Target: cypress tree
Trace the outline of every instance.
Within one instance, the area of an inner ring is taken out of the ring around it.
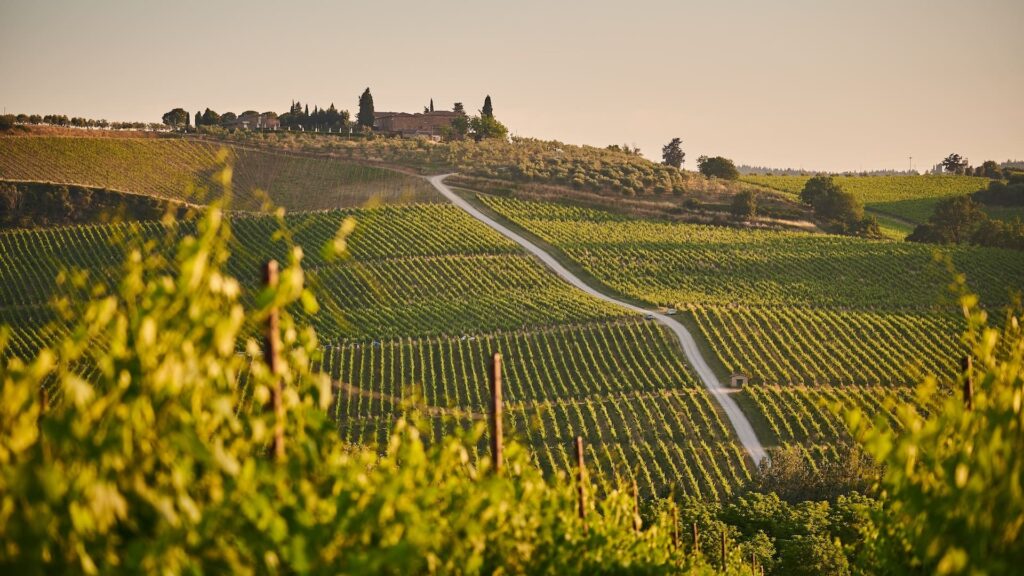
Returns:
[[[367,87],[360,97],[359,100],[359,111],[357,117],[357,121],[358,125],[370,128],[373,128],[374,118],[374,105],[372,95],[369,88]]]
[[[491,98],[488,94],[485,99],[482,111],[481,110],[481,115],[487,117],[493,117],[493,110],[492,105]]]
[[[195,114],[195,117],[194,124],[197,129],[201,124],[202,117],[200,112],[198,110]]]
[[[430,112],[434,112],[434,104],[432,98],[430,100],[429,110]]]

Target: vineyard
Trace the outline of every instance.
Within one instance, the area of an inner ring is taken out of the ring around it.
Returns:
[[[861,310],[945,309],[950,300],[947,288],[951,277],[944,265],[936,263],[931,246],[797,232],[757,230],[633,219],[593,209],[484,196],[486,205],[558,248],[587,271],[618,292],[657,305],[683,307],[690,305],[832,307]],[[1019,254],[1008,250],[968,247],[948,247],[940,251],[991,307],[1008,302],[1008,288],[1024,285],[1024,263]]]
[[[382,448],[405,401],[416,390],[434,411],[433,441],[441,439],[451,422],[442,416],[485,412],[486,360],[495,350],[505,354],[509,431],[533,449],[533,459],[544,471],[565,470],[574,436],[586,436],[597,480],[609,481],[635,476],[644,495],[665,494],[670,490],[720,499],[749,480],[748,463],[702,387],[696,385],[675,342],[661,328],[569,287],[518,250],[517,246],[451,205],[429,204],[297,214],[278,219],[267,216],[240,216],[232,219],[231,255],[224,268],[243,283],[241,301],[253,306],[260,264],[271,257],[286,262],[292,245],[302,247],[306,283],[316,292],[321,311],[313,315],[297,305],[288,308],[302,323],[314,326],[325,355],[315,368],[330,374],[341,392],[335,410],[344,440]],[[84,270],[89,278],[80,292],[95,282],[108,292],[115,289],[128,249],[143,245],[151,262],[171,262],[167,247],[196,230],[193,223],[139,222],[0,232],[0,322],[14,327],[9,353],[26,356],[67,332],[48,304],[54,297],[73,293],[74,287],[56,281],[65,270]],[[348,257],[338,260],[320,253],[348,217],[357,222],[348,242]]]
[[[349,344],[331,348],[319,368],[340,384],[335,411],[345,440],[379,447],[386,439],[405,399],[419,392],[429,411],[433,407],[432,440],[438,442],[455,419],[481,419],[487,411],[487,359],[494,350],[506,357],[504,390],[508,433],[532,448],[534,461],[545,471],[570,470],[572,443],[577,434],[587,439],[588,461],[603,482],[635,478],[644,495],[665,495],[669,489],[716,499],[732,493],[750,479],[745,458],[702,387],[696,386],[670,337],[656,325],[632,319],[612,323],[563,326],[539,331],[491,333],[475,337],[405,338],[367,344]]]
[[[965,325],[949,292],[950,272],[934,256],[931,247],[802,233],[725,228],[632,219],[592,209],[481,196],[484,204],[556,247],[610,289],[651,304],[680,309],[680,318],[700,331],[725,375],[736,370],[751,377],[747,393],[758,402],[748,403],[768,420],[779,443],[819,443],[819,436],[781,434],[783,417],[817,429],[841,430],[842,424],[832,412],[782,414],[801,405],[787,400],[787,407],[774,406],[765,394],[790,389],[831,391],[843,400],[842,390],[901,390],[927,373],[948,381],[956,374],[963,347],[958,338]],[[980,294],[983,302],[1000,317],[999,309],[1010,302],[1010,291],[1024,285],[1024,259],[1007,250],[955,247],[941,252]],[[823,448],[805,447],[821,456]]]
[[[950,315],[838,310],[791,307],[772,307],[730,308],[694,306],[692,315],[727,370],[746,373],[754,383],[782,383],[792,385],[810,385],[821,383],[840,385],[901,385],[917,382],[922,374],[950,375],[955,373],[960,347],[957,336],[965,326]]]
[[[457,335],[489,330],[545,326],[572,321],[602,320],[624,315],[621,310],[585,296],[557,280],[536,263],[516,250],[515,245],[450,205],[426,205],[300,214],[285,218],[284,227],[293,244],[303,247],[307,283],[316,289],[324,312],[308,319],[324,342],[352,339],[370,340],[402,336]],[[49,300],[58,292],[57,278],[63,270],[85,269],[93,280],[111,287],[118,276],[127,249],[145,242],[161,243],[195,231],[188,221],[170,227],[154,222],[51,228],[0,233],[0,299],[5,315],[12,309],[34,311],[46,318]],[[283,238],[272,239],[280,224],[271,217],[243,217],[232,220],[234,239],[227,269],[253,289],[257,285],[259,265],[269,258],[287,261],[290,243]],[[350,259],[326,261],[320,251],[347,217],[355,217],[357,225],[349,241]]]
[[[895,406],[899,403],[915,403],[912,389],[905,387],[898,388],[873,386],[752,386],[744,389],[743,394],[759,407],[759,411],[764,414],[773,433],[782,443],[810,444],[814,446],[826,446],[849,435],[842,423],[836,421],[836,411],[859,409],[866,417],[883,419],[891,428],[899,429],[901,424],[895,413]]]
[[[843,189],[854,194],[870,210],[916,223],[924,223],[932,213],[938,201],[948,197],[971,193],[986,188],[990,180],[984,177],[941,175],[924,175],[920,176],[837,176],[833,178]],[[810,176],[765,176],[747,175],[740,177],[742,181],[797,196]]]
[[[420,179],[389,170],[329,159],[298,156],[217,144],[173,139],[130,138],[0,137],[0,179],[51,182],[98,187],[199,204],[206,202],[204,189],[211,187],[210,177],[219,165],[218,153],[225,148],[234,167],[235,192],[232,208],[240,210],[259,210],[268,197],[274,204],[293,210],[316,210],[362,206],[372,201],[392,204],[436,201],[437,197],[431,187]]]
[[[858,410],[863,417],[873,422],[880,422],[892,430],[902,430],[902,424],[897,415],[897,406],[902,404],[914,406],[919,404],[911,388],[883,386],[781,386],[747,386],[742,393],[745,403],[762,415],[769,432],[776,439],[780,447],[796,448],[812,468],[825,461],[841,461],[842,456],[837,450],[838,444],[852,441],[843,418],[850,410]]]

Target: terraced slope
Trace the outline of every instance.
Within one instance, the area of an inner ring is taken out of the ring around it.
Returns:
[[[0,136],[0,179],[51,182],[99,187],[200,204],[210,200],[207,190],[220,188],[211,185],[210,178],[219,165],[218,156],[222,151],[233,165],[234,197],[232,208],[239,210],[259,210],[266,198],[292,211],[357,207],[376,202],[392,204],[437,201],[441,199],[423,179],[388,170],[331,159],[293,155],[182,139]]]

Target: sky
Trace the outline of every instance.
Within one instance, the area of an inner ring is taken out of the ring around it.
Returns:
[[[1024,157],[1024,1],[868,0],[705,0],[553,1],[547,0],[318,1],[0,0],[0,105],[9,113],[55,113],[112,120],[157,121],[168,109],[285,112],[292,100],[356,111],[359,93],[370,86],[377,111],[421,111],[432,97],[438,110],[460,101],[474,113],[489,93],[497,116],[514,134],[597,146],[630,143],[655,160],[668,140],[680,136],[690,169],[699,155],[723,155],[743,164],[823,170],[900,169],[929,167],[954,151],[976,163]]]

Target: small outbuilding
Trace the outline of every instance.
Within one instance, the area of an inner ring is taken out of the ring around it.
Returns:
[[[730,379],[730,388],[741,388],[748,384],[748,376],[741,372],[732,372]]]

